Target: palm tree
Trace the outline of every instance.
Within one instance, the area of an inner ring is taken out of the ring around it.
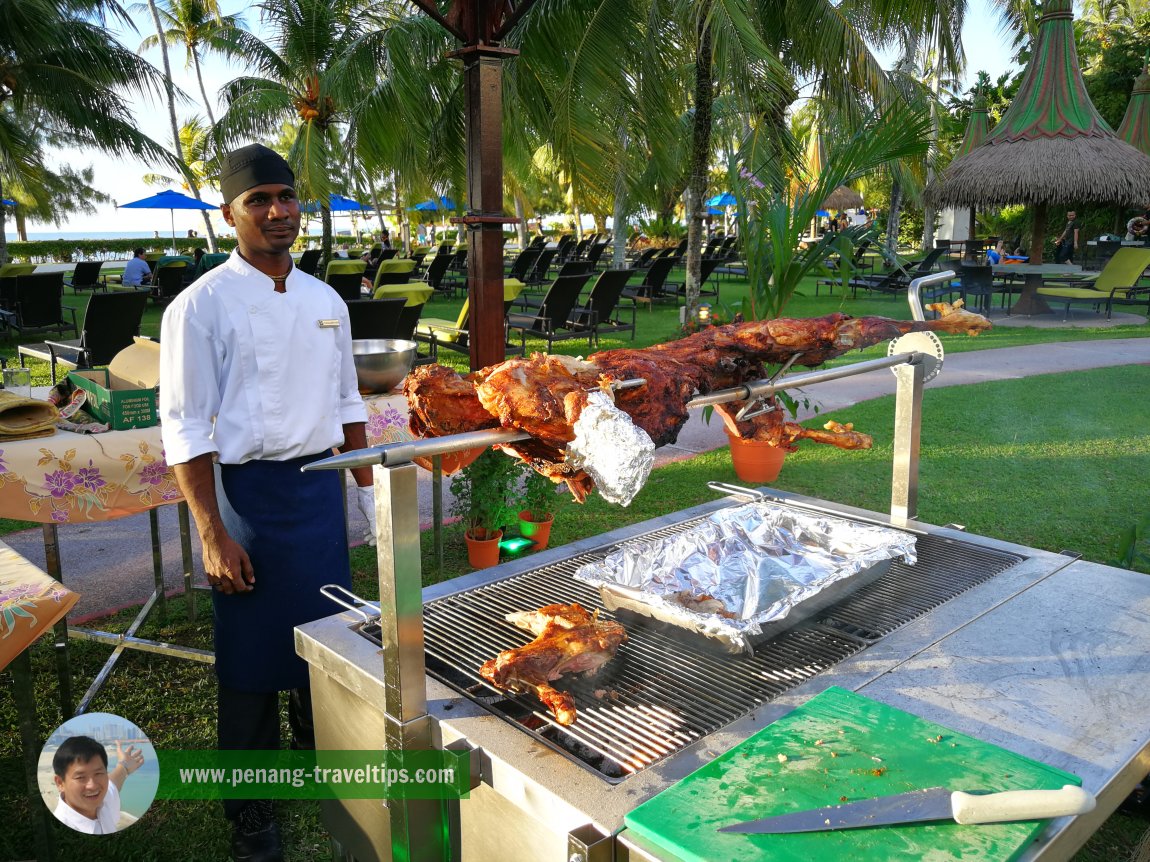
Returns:
[[[44,180],[44,154],[37,135],[58,144],[99,149],[113,154],[137,156],[174,165],[171,155],[155,142],[137,130],[125,94],[149,97],[160,89],[160,81],[153,68],[110,37],[106,29],[88,17],[102,14],[105,8],[121,16],[119,7],[94,0],[74,0],[67,4],[46,0],[22,0],[0,4],[0,197],[4,196],[6,178],[18,178],[32,188]],[[8,259],[3,211],[0,207],[0,263]]]
[[[269,129],[277,129],[289,121],[295,135],[286,156],[296,175],[297,189],[303,199],[320,202],[323,225],[323,257],[330,257],[332,240],[331,212],[327,205],[342,150],[342,136],[369,94],[377,88],[377,70],[384,67],[385,53],[382,47],[388,33],[384,26],[392,20],[386,7],[367,6],[355,0],[269,0],[260,6],[267,42],[249,33],[240,33],[236,40],[255,73],[233,79],[225,87],[227,110],[212,129],[216,147],[225,147],[265,137]],[[362,123],[358,137],[372,137],[378,113],[372,111],[367,124]],[[396,114],[393,124],[401,134],[409,117]]]
[[[199,188],[191,172],[187,167],[180,137],[180,130],[176,110],[176,89],[173,81],[164,30],[156,0],[147,0],[146,6],[151,15],[157,36],[154,43],[160,48],[162,61],[164,85],[167,99],[173,151],[182,164],[181,169],[186,183],[196,200],[202,200]],[[210,248],[214,252],[217,248],[216,239],[208,210],[201,211]],[[139,9],[145,8],[141,6],[135,6]],[[142,44],[140,51],[145,50]]]
[[[142,180],[150,185],[165,186],[179,185],[186,189],[190,188],[186,176],[190,174],[199,188],[215,185],[218,172],[217,166],[209,160],[210,144],[210,129],[199,116],[193,116],[181,126],[179,135],[181,150],[185,155],[184,170],[177,176],[155,173],[146,174]]]
[[[599,94],[613,75],[615,90],[628,91],[657,65],[643,49],[675,59],[691,76],[687,87],[690,153],[686,164],[674,167],[681,180],[665,174],[661,185],[674,188],[686,178],[689,233],[687,265],[687,304],[697,308],[703,209],[714,148],[712,141],[716,120],[773,141],[780,154],[787,152],[786,109],[796,96],[796,81],[817,80],[821,96],[840,108],[839,115],[858,117],[897,97],[867,42],[879,44],[927,36],[939,43],[949,56],[960,56],[958,30],[961,24],[962,0],[850,0],[640,0],[578,0],[570,3],[540,5],[528,18],[566,15],[564,20],[576,22],[545,43],[561,63],[572,57],[553,46],[573,45],[587,58],[560,85],[566,92],[552,95],[554,104],[570,104],[585,90]],[[556,111],[552,132],[557,143],[567,137],[610,152],[619,148],[603,142],[618,139],[615,113],[587,111]],[[636,30],[640,37],[626,49],[596,49],[601,36],[582,32],[605,16],[613,34]],[[661,98],[668,110],[657,125],[665,134],[678,120],[676,93]],[[616,159],[603,166],[594,183],[614,183]],[[641,145],[650,154],[662,145],[657,138],[646,137]],[[584,179],[597,170],[589,158],[584,161]],[[525,38],[522,64],[527,65],[530,40]],[[652,117],[658,109],[648,103],[647,114]],[[623,15],[634,15],[628,26]]]
[[[61,165],[54,170],[46,168],[37,173],[34,185],[27,184],[23,176],[11,177],[7,180],[5,196],[17,202],[14,215],[17,236],[22,241],[27,241],[27,223],[53,223],[58,227],[72,215],[94,215],[98,212],[95,204],[105,204],[113,202],[111,197],[93,187],[94,173],[92,166],[76,169],[69,165]]]
[[[201,66],[201,55],[212,52],[225,57],[235,57],[238,49],[235,39],[235,32],[247,28],[240,14],[223,16],[217,0],[157,0],[156,8],[164,29],[162,39],[170,47],[182,45],[186,48],[186,66],[194,69],[209,124],[214,125],[213,100],[209,95],[204,84]],[[149,50],[159,45],[161,38],[155,35],[147,37],[141,44],[140,51]]]

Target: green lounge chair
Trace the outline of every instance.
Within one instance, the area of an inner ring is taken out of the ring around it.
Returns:
[[[1057,300],[1065,305],[1064,318],[1068,317],[1070,304],[1087,303],[1096,307],[1105,306],[1106,318],[1111,319],[1113,304],[1140,304],[1143,300],[1136,297],[1146,295],[1147,309],[1150,314],[1150,286],[1137,286],[1145,269],[1150,268],[1150,249],[1125,247],[1119,249],[1098,274],[1061,286],[1040,288],[1037,293],[1044,298]]]

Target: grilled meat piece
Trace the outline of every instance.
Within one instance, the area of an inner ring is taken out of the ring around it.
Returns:
[[[561,725],[571,725],[577,717],[573,699],[568,693],[557,691],[549,683],[568,673],[595,674],[601,666],[613,657],[618,646],[627,639],[626,631],[616,622],[598,620],[598,612],[591,614],[578,603],[548,605],[536,611],[522,612],[506,615],[508,621],[535,634],[536,639],[522,647],[506,650],[480,667],[480,675],[498,688],[521,692],[534,692]]]
[[[588,474],[566,463],[566,444],[574,438],[573,426],[585,404],[587,391],[599,388],[609,392],[611,382],[642,378],[645,385],[612,393],[618,407],[659,446],[673,443],[687,419],[687,402],[696,395],[765,377],[764,365],[779,365],[793,358],[795,365],[813,367],[831,358],[911,332],[930,331],[975,335],[991,326],[985,318],[962,309],[961,302],[929,305],[942,316],[932,321],[908,321],[877,317],[854,318],[838,313],[810,319],[778,319],[708,328],[685,338],[641,350],[619,349],[592,354],[586,361],[540,354],[506,361],[463,377],[446,367],[422,366],[408,375],[403,388],[411,407],[411,431],[421,438],[495,427],[514,429],[531,434],[533,439],[499,446],[557,482],[565,481],[580,502],[594,486]],[[810,429],[785,421],[779,409],[746,423],[734,423],[739,403],[716,408],[734,433],[793,449],[796,441],[804,438],[849,449],[870,447],[870,437],[847,428]]]

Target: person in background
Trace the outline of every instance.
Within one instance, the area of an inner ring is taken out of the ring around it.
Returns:
[[[417,228],[417,243],[420,245],[425,245],[427,241],[426,238],[426,230],[424,224],[419,224]]]
[[[122,278],[122,284],[126,286],[138,286],[150,284],[151,278],[151,270],[144,257],[146,249],[138,247],[133,250],[133,258],[129,260],[125,266]]]
[[[197,277],[200,273],[200,268],[206,251],[201,247],[196,247],[193,251],[194,263],[193,272]]]
[[[986,251],[986,261],[987,265],[997,265],[1001,263],[1004,255],[1004,242],[1000,240],[994,248],[988,248]]]
[[[52,760],[55,785],[60,797],[53,814],[56,818],[74,830],[87,834],[99,835],[115,833],[121,814],[120,791],[128,777],[144,763],[144,755],[131,745],[124,751],[120,741],[116,741],[117,765],[109,773],[107,751],[104,745],[90,737],[81,735],[67,738],[57,749]]]
[[[203,548],[203,566],[212,591],[216,675],[218,680],[217,735],[220,750],[274,750],[280,747],[280,691],[289,691],[287,711],[294,749],[315,747],[307,664],[294,652],[294,627],[330,614],[330,603],[318,592],[326,582],[351,586],[342,483],[334,471],[302,472],[302,466],[329,456],[335,446],[345,451],[366,448],[366,410],[358,391],[347,305],[329,285],[294,268],[290,250],[300,231],[300,209],[290,165],[273,150],[255,143],[224,155],[221,166],[222,218],[235,229],[238,246],[228,259],[181,292],[166,309],[161,326],[160,393],[161,430],[166,457],[194,518]],[[283,860],[282,844],[271,800],[224,800],[224,812],[232,824],[231,858],[250,862]],[[356,499],[374,537],[375,508],[370,468],[355,469]]]
[[[1144,216],[1136,216],[1127,221],[1126,230],[1125,241],[1136,241],[1145,240],[1150,232],[1150,222]]]
[[[381,244],[383,249],[389,249],[393,246],[391,246],[390,232],[385,228],[382,233],[381,238]]]
[[[1067,216],[1067,222],[1062,232],[1056,240],[1054,260],[1055,264],[1073,263],[1074,254],[1079,245],[1079,226],[1075,211],[1068,211]]]

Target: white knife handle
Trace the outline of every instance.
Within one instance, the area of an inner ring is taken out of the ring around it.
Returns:
[[[951,800],[954,821],[961,824],[993,823],[1047,818],[1085,813],[1094,809],[1096,803],[1092,794],[1079,786],[1067,785],[1059,790],[1021,790],[979,795],[957,791],[952,794]]]

